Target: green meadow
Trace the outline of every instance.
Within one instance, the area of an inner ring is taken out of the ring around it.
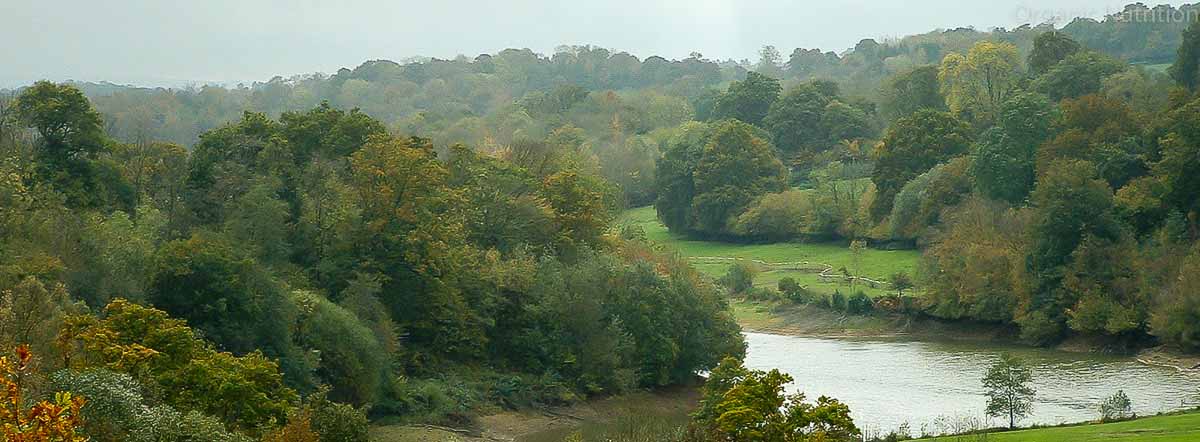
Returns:
[[[838,289],[844,293],[850,290],[849,284],[840,278],[823,278],[818,274],[829,265],[833,268],[832,273],[837,275],[842,267],[853,270],[853,256],[845,242],[812,243],[792,242],[761,244],[743,244],[689,239],[670,232],[657,218],[653,206],[627,210],[619,218],[618,225],[637,225],[645,231],[647,239],[688,258],[697,269],[715,278],[724,275],[732,262],[728,258],[742,259],[769,263],[756,265],[760,271],[755,281],[755,286],[774,287],[783,277],[792,277],[803,286],[817,293],[831,293]],[[890,275],[904,271],[914,277],[920,252],[913,250],[883,250],[869,249],[861,256],[860,276],[878,281],[886,281]],[[886,284],[874,286],[857,282],[853,290],[863,290],[867,295],[876,296],[889,292]]]
[[[989,442],[1178,442],[1189,442],[1200,441],[1200,413],[1178,414],[1180,415],[1157,416],[1122,422],[1036,429],[987,434],[985,439],[980,436],[961,436],[927,439],[925,441],[948,442],[985,440]]]

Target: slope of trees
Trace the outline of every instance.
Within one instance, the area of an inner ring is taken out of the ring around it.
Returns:
[[[436,421],[464,418],[486,401],[508,406],[569,401],[592,395],[692,382],[696,374],[744,351],[741,335],[716,289],[682,261],[658,255],[640,242],[610,232],[619,196],[568,122],[542,140],[490,149],[435,145],[428,139],[390,134],[384,124],[358,111],[342,111],[326,103],[276,118],[248,111],[237,121],[206,132],[191,150],[158,143],[127,145],[107,138],[101,118],[73,86],[40,82],[15,98],[18,117],[4,121],[4,133],[33,133],[33,137],[4,137],[0,150],[0,344],[35,347],[46,388],[83,392],[103,405],[85,408],[84,432],[94,440],[178,440],[180,427],[208,440],[365,437],[366,414]],[[730,146],[755,145],[780,184],[785,173],[766,142],[738,122],[716,127],[704,168],[728,168],[741,152]],[[128,197],[106,198],[105,189],[128,189]],[[562,112],[563,104],[528,105]]]

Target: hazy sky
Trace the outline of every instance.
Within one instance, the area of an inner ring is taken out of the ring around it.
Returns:
[[[1056,17],[1101,17],[1133,1],[1085,0],[878,0],[805,1],[795,0],[513,0],[509,1],[425,0],[0,0],[0,87],[22,84],[38,79],[104,80],[147,85],[176,85],[191,81],[249,81],[356,66],[367,59],[400,59],[412,56],[450,57],[495,52],[506,47],[526,47],[546,54],[559,44],[589,44],[626,51],[643,58],[652,54],[679,59],[696,50],[711,58],[754,58],[758,47],[772,43],[786,56],[796,47],[842,51],[863,38],[888,38],[959,26],[974,26],[979,29],[1043,22]]]

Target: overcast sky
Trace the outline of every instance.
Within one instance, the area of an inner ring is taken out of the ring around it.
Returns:
[[[795,47],[842,51],[863,38],[887,38],[967,25],[980,29],[1043,22],[1058,16],[1060,25],[1075,16],[1101,17],[1132,1],[1086,0],[853,0],[828,1],[768,0],[319,0],[0,0],[0,87],[11,87],[38,79],[108,81],[146,85],[178,85],[193,82],[228,82],[265,80],[277,75],[335,71],[371,59],[401,59],[413,56],[451,58],[459,54],[471,56],[515,46],[549,54],[559,44],[590,44],[629,52],[643,59],[651,54],[679,59],[696,50],[713,59],[752,58],[761,45],[774,44],[786,56]]]

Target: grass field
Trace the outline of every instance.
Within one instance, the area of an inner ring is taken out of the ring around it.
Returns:
[[[845,243],[800,243],[796,242],[761,244],[744,244],[691,240],[671,233],[658,221],[653,206],[627,210],[618,220],[618,225],[636,225],[641,227],[649,240],[674,250],[689,258],[697,269],[714,277],[725,275],[730,263],[703,258],[737,258],[775,263],[811,262],[815,269],[827,264],[835,269],[845,267],[852,270],[852,255]],[[910,250],[891,251],[869,249],[862,255],[861,276],[883,282],[893,273],[906,272],[914,276],[919,252]],[[814,270],[759,265],[761,272],[756,280],[757,286],[774,287],[783,277],[792,277],[802,285],[817,293],[831,293],[835,290],[848,291],[850,286],[844,282],[822,280]],[[868,295],[877,296],[889,291],[885,286],[872,288],[860,283],[855,289],[863,289]]]
[[[1038,429],[988,434],[985,439],[974,436],[946,437],[926,441],[951,442],[985,440],[989,442],[1176,442],[1189,442],[1200,441],[1200,413],[1150,417],[1131,421],[1108,424],[1098,424]]]

